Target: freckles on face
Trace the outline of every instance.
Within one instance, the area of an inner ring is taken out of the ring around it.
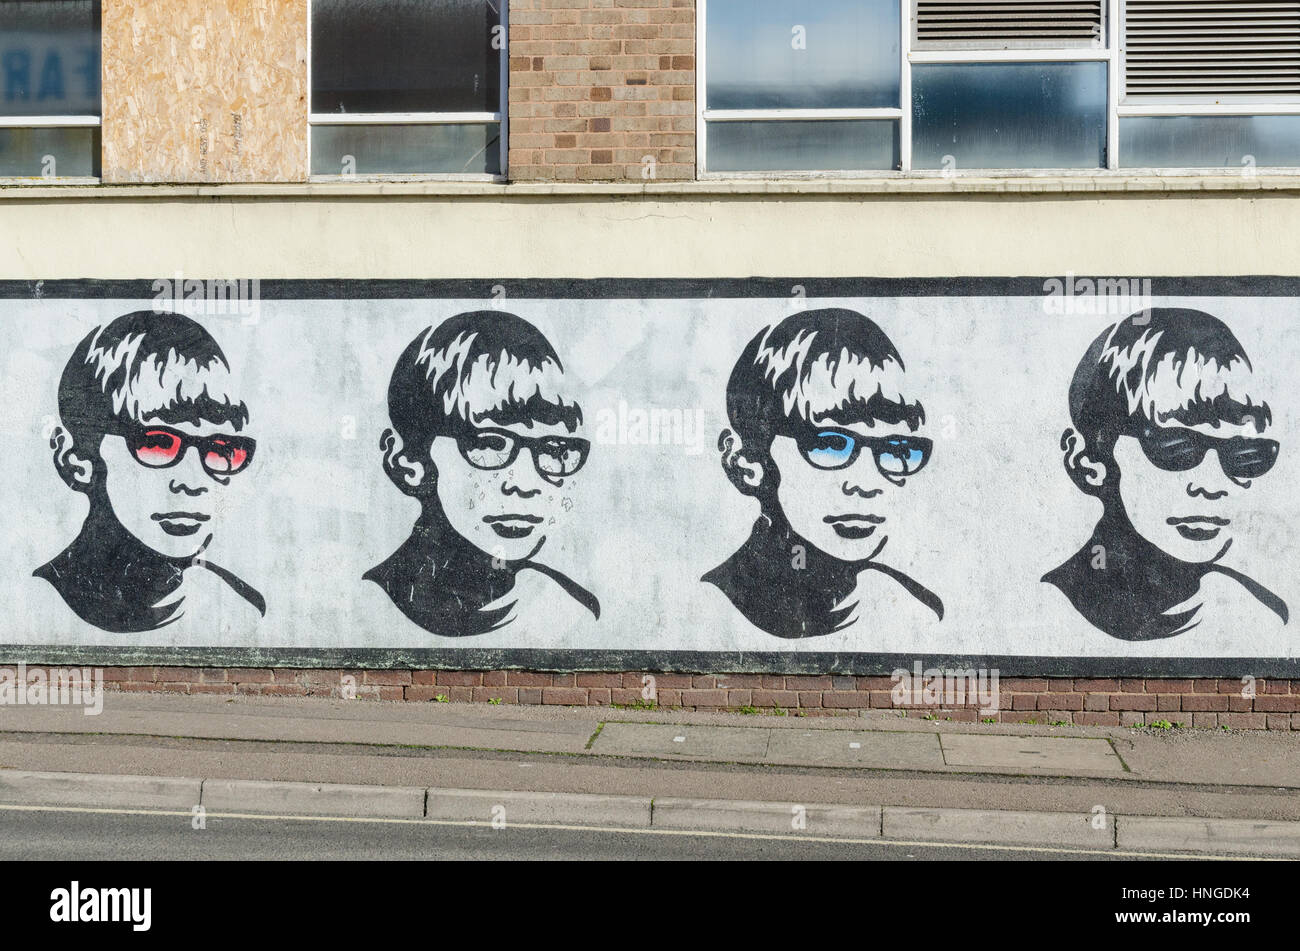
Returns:
[[[514,459],[501,468],[486,469],[471,462],[455,439],[440,436],[433,441],[429,452],[437,474],[437,496],[444,517],[457,534],[491,557],[509,562],[527,558],[537,553],[560,518],[573,507],[570,491],[573,480],[542,475],[537,469],[531,451],[522,447]]]

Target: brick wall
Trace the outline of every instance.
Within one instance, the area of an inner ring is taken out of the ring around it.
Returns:
[[[628,181],[690,179],[695,177],[695,0],[509,0],[509,178],[516,181]]]
[[[1190,727],[1242,729],[1300,730],[1300,680],[1256,680],[1252,696],[1243,695],[1243,683],[1236,679],[1140,679],[1002,678],[999,683],[1001,712],[990,715],[980,711],[974,703],[963,706],[894,706],[891,677],[763,674],[705,675],[654,673],[654,704],[661,708],[798,712],[804,715],[854,714],[863,710],[903,712],[906,716],[958,721],[1119,726],[1140,726],[1160,721]],[[520,671],[468,671],[138,667],[104,668],[105,687],[111,690],[199,695],[314,696],[400,701],[487,702],[592,706],[645,704],[645,672],[555,673]]]

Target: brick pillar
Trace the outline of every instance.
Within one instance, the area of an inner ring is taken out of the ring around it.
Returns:
[[[509,178],[518,181],[628,181],[692,179],[695,175],[695,0],[509,0]]]

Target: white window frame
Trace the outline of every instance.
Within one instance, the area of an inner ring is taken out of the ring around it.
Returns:
[[[771,109],[709,110],[707,103],[707,0],[696,0],[696,102],[697,110],[696,135],[697,179],[708,180],[747,178],[769,179],[856,178],[893,178],[906,174],[910,166],[910,109],[901,107],[910,99],[910,74],[906,60],[910,42],[910,18],[900,14],[901,41],[900,48],[900,107],[852,109]],[[707,139],[709,122],[765,120],[804,121],[823,120],[865,120],[892,119],[899,122],[901,170],[866,169],[862,170],[711,172],[707,169]],[[911,0],[899,0],[899,4],[910,6]]]
[[[509,28],[508,15],[509,0],[499,0],[500,25],[503,42],[499,65],[500,110],[493,112],[364,113],[308,113],[307,165],[310,182],[452,181],[506,183],[508,176]],[[381,173],[346,175],[342,174],[312,174],[312,129],[318,126],[343,125],[395,125],[486,124],[499,124],[500,173]],[[309,111],[313,93],[312,58],[312,0],[308,0],[307,23],[307,93]]]
[[[1241,168],[1121,168],[1120,118],[1129,116],[1240,115],[1300,115],[1300,99],[1272,97],[1230,102],[1127,102],[1124,90],[1124,30],[1123,0],[1106,0],[1104,29],[1106,40],[1105,48],[1070,47],[981,50],[955,48],[912,50],[915,0],[900,0],[900,108],[871,109],[751,110],[709,110],[707,100],[707,0],[697,0],[697,175],[702,180],[743,179],[1021,177],[1174,176],[1241,175]],[[1106,167],[1093,169],[913,169],[912,164],[912,66],[922,64],[968,63],[1079,62],[1102,61],[1107,63]],[[777,120],[896,119],[899,123],[899,170],[857,170],[710,172],[707,165],[708,125],[709,121]],[[1296,175],[1300,167],[1261,166],[1254,171],[1260,175]]]
[[[1300,115],[1300,98],[1265,94],[1253,98],[1248,95],[1223,101],[1210,101],[1203,95],[1132,101],[1128,97],[1125,81],[1126,32],[1123,27],[1123,0],[1109,0],[1121,25],[1115,44],[1118,48],[1116,88],[1124,90],[1115,104],[1113,118],[1117,128],[1120,118],[1131,117],[1236,116],[1261,116]],[[1196,175],[1241,174],[1242,168],[1230,166],[1225,168],[1201,167],[1185,169],[1162,169],[1134,168],[1124,169],[1125,174],[1181,174]],[[1252,170],[1257,174],[1296,174],[1300,167],[1263,166]]]
[[[0,115],[0,129],[21,128],[101,128],[103,118],[99,115]],[[53,184],[64,185],[99,184],[102,178],[93,176],[55,176],[0,176],[0,185],[38,185]],[[99,41],[101,54],[101,114],[102,110],[102,57],[103,39],[101,22]],[[102,167],[102,136],[100,162]]]

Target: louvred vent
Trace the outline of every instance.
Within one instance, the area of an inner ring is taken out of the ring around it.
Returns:
[[[1127,0],[1125,7],[1125,87],[1128,98],[1252,95],[1300,95],[1300,2],[1204,2],[1169,0]]]
[[[1002,0],[998,2],[977,2],[973,0],[916,0],[916,19],[914,47],[920,49],[963,48],[980,49],[1051,48],[1074,48],[1104,45],[1104,13],[1102,0]]]

